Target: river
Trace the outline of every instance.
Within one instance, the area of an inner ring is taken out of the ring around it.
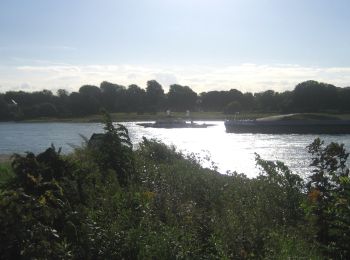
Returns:
[[[180,151],[186,154],[192,153],[202,160],[202,165],[206,167],[217,166],[219,172],[235,171],[245,174],[250,177],[256,176],[260,172],[255,166],[255,153],[260,154],[263,159],[282,161],[295,172],[304,175],[310,172],[310,156],[307,152],[306,146],[319,136],[313,135],[244,134],[226,133],[223,121],[210,122],[216,126],[206,128],[166,129],[143,128],[134,122],[127,122],[123,123],[129,130],[130,136],[135,148],[142,141],[142,137],[155,138],[169,145],[173,145]],[[62,153],[68,153],[72,151],[74,146],[79,146],[83,141],[80,134],[88,138],[95,132],[103,132],[103,125],[99,123],[11,123],[0,123],[0,154],[23,153],[27,151],[38,153],[44,150],[53,143],[57,148],[62,147]],[[320,137],[325,143],[334,142],[344,143],[346,148],[350,149],[350,135],[321,135]]]

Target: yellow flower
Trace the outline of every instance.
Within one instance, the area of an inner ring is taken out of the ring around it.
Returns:
[[[45,205],[46,204],[46,200],[45,195],[44,197],[43,195],[39,197],[38,201],[41,205]]]
[[[146,191],[145,193],[144,191],[144,195],[148,201],[149,200],[150,200],[154,198],[155,197],[155,193],[150,191]]]
[[[308,195],[309,200],[311,200],[314,204],[317,200],[318,202],[319,196],[320,198],[321,192],[316,188],[312,188],[309,194]]]

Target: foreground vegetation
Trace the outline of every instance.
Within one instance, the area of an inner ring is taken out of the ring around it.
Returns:
[[[331,258],[336,259],[348,259],[350,255],[348,245],[350,241],[350,186],[349,171],[345,164],[348,155],[343,146],[333,143],[326,146],[318,139],[307,148],[314,158],[311,163],[314,169],[309,180],[305,181],[291,172],[283,163],[266,161],[257,155],[256,162],[262,173],[251,180],[244,175],[233,173],[226,175],[219,174],[213,169],[203,169],[200,165],[200,160],[194,156],[186,156],[154,140],[144,140],[138,149],[133,150],[127,131],[122,125],[113,126],[108,118],[105,127],[106,133],[99,142],[91,142],[67,156],[63,156],[53,146],[37,156],[29,152],[26,156],[15,155],[11,165],[2,165],[0,169],[2,175],[0,192],[0,254],[3,259],[33,258],[40,259],[249,259],[286,259],[290,257],[309,259]]]

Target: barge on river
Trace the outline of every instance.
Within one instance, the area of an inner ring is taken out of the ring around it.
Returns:
[[[209,126],[213,126],[213,124],[207,124],[205,123],[201,124],[195,123],[192,121],[187,122],[186,120],[180,119],[174,119],[172,118],[170,119],[166,118],[168,119],[158,120],[153,123],[140,123],[136,124],[147,128],[149,127],[154,128],[169,128],[167,129],[176,128],[206,128]]]
[[[301,116],[297,114],[292,114],[294,115],[279,116],[250,120],[226,120],[225,123],[226,132],[233,133],[255,133],[278,134],[350,134],[350,120],[342,120],[335,118],[330,118],[324,119],[324,118]]]

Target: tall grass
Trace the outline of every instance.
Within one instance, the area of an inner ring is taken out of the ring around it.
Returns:
[[[11,167],[10,162],[2,162],[4,163],[0,163],[0,189],[2,189],[8,181],[14,177],[14,174]]]

